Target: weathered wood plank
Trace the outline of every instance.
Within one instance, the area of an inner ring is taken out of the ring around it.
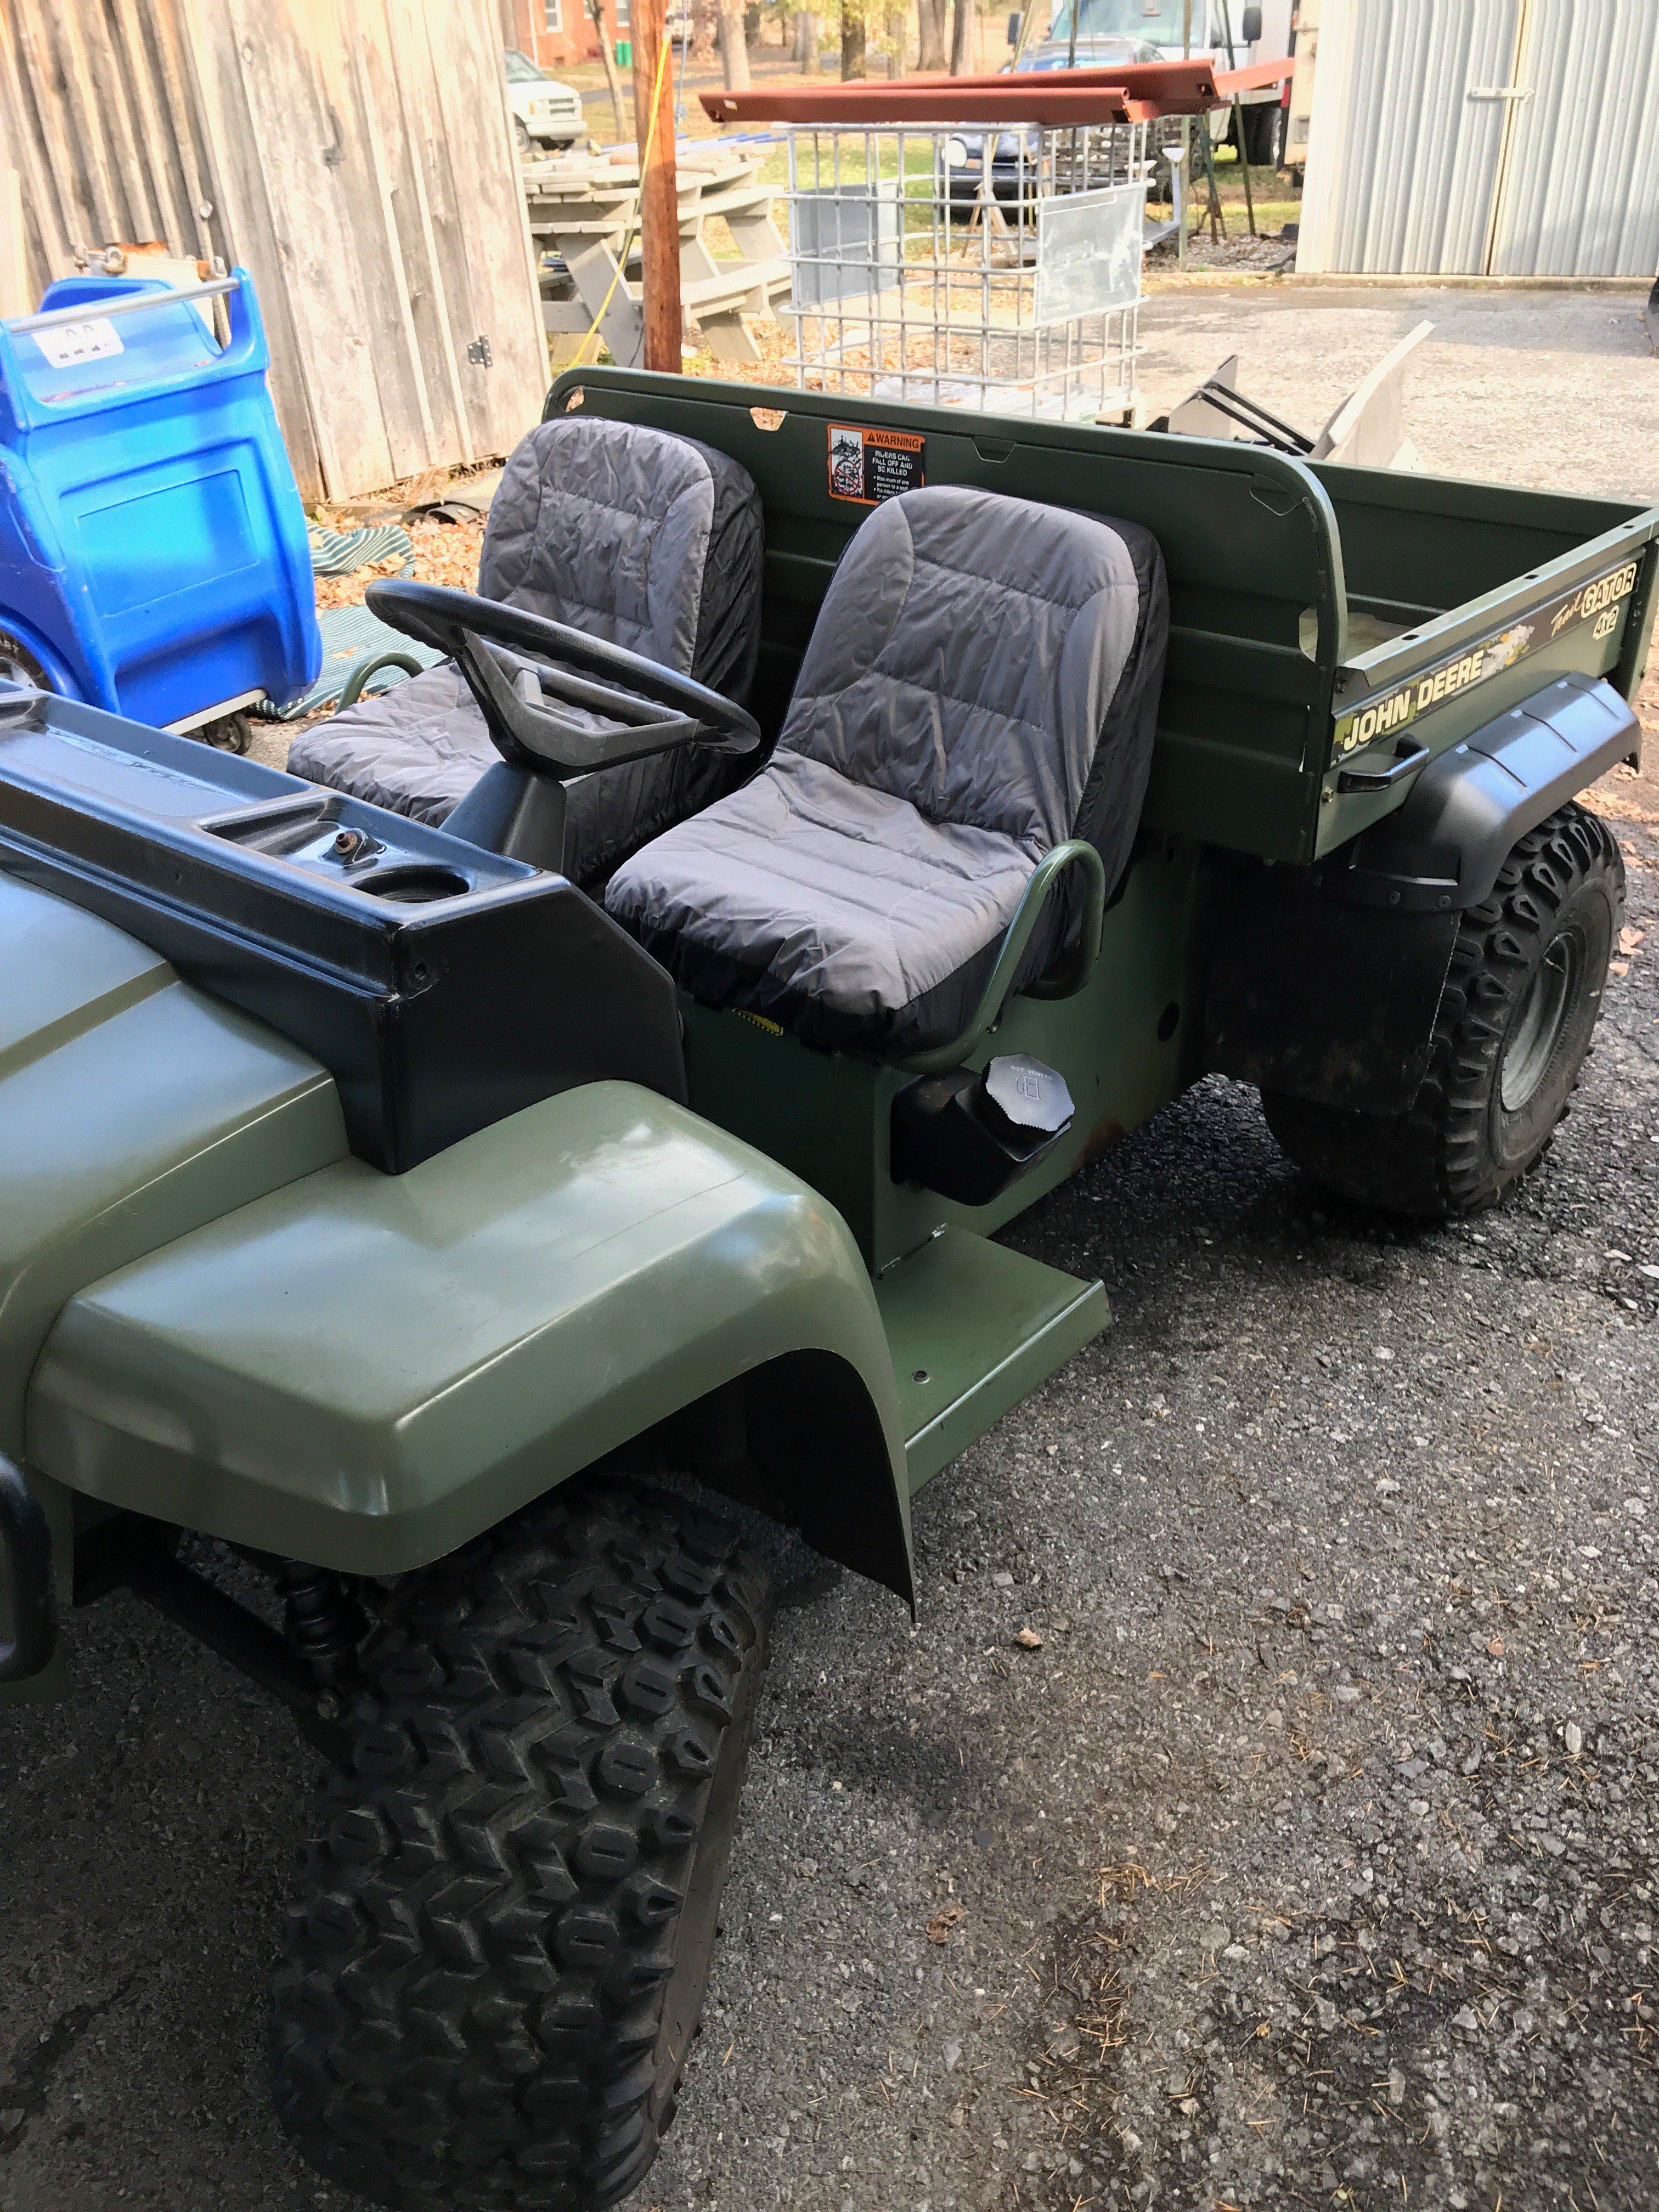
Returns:
[[[451,326],[466,401],[474,454],[482,456],[509,451],[538,417],[550,378],[520,168],[510,128],[501,52],[492,11],[485,0],[455,0],[441,18],[428,4],[422,11],[434,68],[441,128],[434,143],[434,210],[444,197],[448,204],[437,225],[452,301]],[[488,338],[492,358],[488,368],[466,360],[466,348],[477,337]]]
[[[348,73],[355,101],[356,142],[362,157],[362,177],[343,176],[349,213],[377,339],[373,352],[396,478],[408,477],[438,461],[459,457],[437,435],[416,327],[410,258],[398,218],[398,197],[404,149],[395,59],[389,48],[389,25],[380,0],[341,0]]]
[[[0,167],[0,319],[27,314],[35,304],[29,278],[27,243],[23,217],[21,179],[16,169],[8,165]]]
[[[109,142],[108,125],[100,110],[99,92],[87,46],[79,0],[64,0],[64,4],[50,8],[45,24],[56,46],[66,126],[79,158],[91,228],[83,244],[93,248],[119,240],[129,231],[128,210]]]
[[[548,376],[532,256],[505,97],[499,25],[491,0],[0,0],[0,131],[21,184],[27,291],[67,269],[76,249],[158,236],[173,254],[244,264],[253,275],[271,344],[273,400],[304,496],[352,496],[441,464],[505,452],[538,415]],[[476,338],[489,338],[491,365],[466,358]]]
[[[169,70],[177,70],[177,97],[190,100],[204,204],[213,205],[227,262],[246,266],[254,277],[271,354],[270,387],[279,424],[302,498],[313,502],[336,491],[324,457],[325,416],[314,410],[292,304],[292,284],[276,236],[258,146],[247,123],[236,37],[220,0],[182,0],[164,25]]]
[[[65,274],[76,248],[83,244],[98,223],[89,182],[76,153],[70,132],[69,109],[55,91],[60,69],[50,29],[34,0],[13,0],[12,15],[18,80],[28,105],[33,135],[51,184],[52,237],[47,245],[56,265],[52,274]]]
[[[225,17],[234,27],[245,115],[258,147],[258,158],[327,483],[374,488],[392,482],[395,469],[375,374],[373,349],[378,340],[357,260],[356,244],[334,177],[348,160],[341,41],[313,36],[324,10],[302,0],[218,0]]]
[[[200,89],[189,66],[185,32],[179,15],[179,0],[155,0],[146,9],[153,36],[158,96],[165,105],[167,129],[194,229],[198,258],[228,262],[233,258],[208,145]],[[123,5],[137,8],[145,0],[123,0]]]
[[[161,63],[155,40],[137,0],[108,0],[110,18],[119,37],[112,40],[131,101],[131,124],[137,155],[146,176],[156,229],[173,253],[188,258],[200,257],[199,224],[191,204],[180,162],[179,141],[165,119],[161,88]]]
[[[82,6],[78,0],[65,0],[63,11],[79,37],[82,64],[100,123],[111,184],[118,217],[118,227],[103,243],[165,241],[175,253],[181,250],[179,241],[169,236],[150,173],[149,151],[135,121],[129,74],[116,47],[108,16],[100,9]]]
[[[53,276],[66,272],[70,259],[70,244],[58,190],[35,127],[27,59],[14,35],[14,26],[5,9],[0,7],[0,123],[4,125],[5,142],[18,166],[23,196],[25,228],[30,258],[29,288],[35,297]]]
[[[408,196],[399,208],[399,231],[409,258],[419,265],[420,281],[411,283],[411,301],[416,318],[421,360],[427,373],[429,404],[443,426],[437,448],[458,460],[472,459],[463,389],[452,337],[449,301],[438,244],[428,183],[434,96],[428,53],[417,15],[424,0],[385,0],[390,50],[399,57],[396,79],[404,142]]]

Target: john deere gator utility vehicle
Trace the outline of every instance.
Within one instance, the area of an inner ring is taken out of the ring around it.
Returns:
[[[152,1601],[285,1700],[327,1767],[276,1972],[269,2033],[279,2112],[308,2159],[372,2200],[405,2208],[592,2212],[641,2180],[668,2120],[697,2017],[767,1637],[767,1581],[725,1498],[911,1600],[914,1492],[1107,1323],[1104,1291],[999,1243],[1007,1221],[1212,1069],[1254,1083],[1291,1158],[1346,1198],[1427,1217],[1498,1201],[1544,1154],[1588,1047],[1623,899],[1618,847],[1574,795],[1638,744],[1630,706],[1652,624],[1659,515],[1628,504],[1316,465],[1245,446],[925,411],[630,373],[582,371],[557,383],[493,507],[477,597],[399,581],[374,586],[377,611],[445,659],[297,742],[289,775],[23,688],[0,691],[0,1661],[11,1698],[60,1690],[76,1607],[122,1586]],[[244,1605],[251,1562],[275,1603]]]

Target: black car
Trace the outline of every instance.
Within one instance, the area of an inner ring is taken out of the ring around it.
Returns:
[[[1040,135],[1037,125],[1009,128],[995,134],[960,132],[947,142],[944,155],[945,185],[951,208],[966,210],[979,198],[987,143],[991,146],[992,190],[999,203],[1011,204],[1034,192]],[[1079,37],[1074,58],[1069,39],[1050,39],[1032,47],[1010,67],[1021,72],[1157,62],[1164,58],[1155,46],[1125,36]]]

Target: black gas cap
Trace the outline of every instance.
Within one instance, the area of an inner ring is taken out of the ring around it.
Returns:
[[[1009,1054],[993,1058],[985,1069],[981,1092],[994,1121],[1005,1122],[1009,1131],[1024,1136],[1058,1134],[1067,1127],[1074,1115],[1074,1104],[1064,1078],[1051,1066],[1026,1054]]]

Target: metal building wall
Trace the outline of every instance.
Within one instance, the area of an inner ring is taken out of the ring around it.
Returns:
[[[1465,84],[1504,82],[1513,52],[1519,0],[1328,0],[1322,13],[1297,270],[1437,271],[1480,268],[1491,185],[1497,169],[1504,118],[1501,103],[1465,103]]]
[[[1301,272],[1612,276],[1651,276],[1659,264],[1659,0],[1324,0],[1297,262]]]
[[[1516,117],[1492,230],[1492,272],[1513,275],[1651,276],[1659,269],[1659,0],[1530,0],[1517,82],[1534,88]]]

